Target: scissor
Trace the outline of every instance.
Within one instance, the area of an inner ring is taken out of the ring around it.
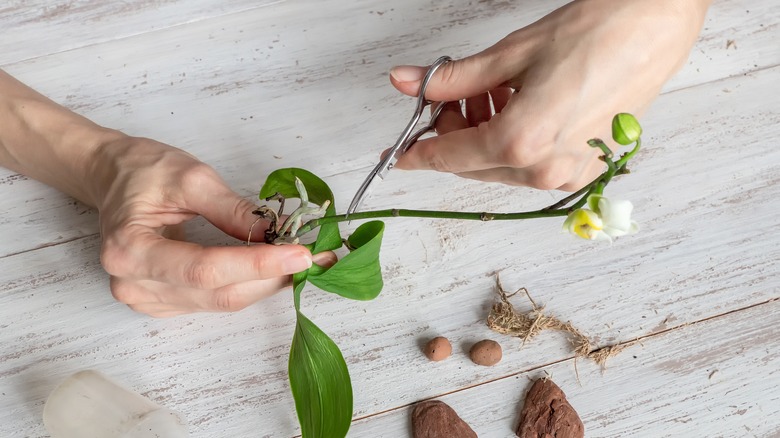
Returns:
[[[430,120],[426,125],[414,132],[414,130],[427,106],[433,103],[425,98],[425,94],[429,81],[439,67],[451,61],[449,56],[441,56],[429,68],[421,83],[415,112],[408,124],[389,152],[371,171],[359,188],[351,202],[347,211],[347,216],[356,212],[369,192],[369,187],[379,178],[384,179],[388,172],[393,168],[400,156],[404,154],[421,136],[433,130],[437,119],[447,102],[438,102],[433,109]]]

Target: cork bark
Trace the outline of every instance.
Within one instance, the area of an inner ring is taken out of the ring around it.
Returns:
[[[565,395],[561,389],[549,379],[539,379],[533,385],[527,395],[520,413],[520,422],[515,434],[521,438],[584,438],[584,426],[577,413],[567,400]]]

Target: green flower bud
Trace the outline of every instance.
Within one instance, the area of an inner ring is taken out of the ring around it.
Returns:
[[[620,113],[615,115],[612,121],[612,138],[618,143],[622,145],[628,145],[637,141],[642,134],[642,130],[641,126],[637,120],[632,114],[626,113]]]

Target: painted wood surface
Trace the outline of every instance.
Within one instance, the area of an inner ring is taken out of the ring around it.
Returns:
[[[105,125],[180,146],[216,167],[236,190],[248,196],[256,192],[264,176],[277,167],[316,163],[319,174],[326,177],[372,165],[378,153],[394,140],[414,104],[388,86],[387,72],[396,63],[425,63],[444,53],[463,57],[493,43],[517,27],[534,21],[564,2],[526,1],[510,10],[489,3],[404,1],[386,9],[383,2],[291,2],[198,22],[12,64],[2,67],[53,99]],[[771,4],[740,0],[716,1],[689,64],[669,83],[667,90],[683,88],[780,64],[780,10]],[[14,231],[0,233],[0,255],[11,254],[96,233],[95,215],[73,201],[19,175],[0,169],[0,198],[21,200],[0,205],[0,225]],[[430,185],[428,175],[415,175],[409,179],[411,188]],[[0,40],[0,54],[16,45]]]
[[[223,1],[201,0],[135,0],[131,1],[77,0],[5,0],[0,7],[0,29],[4,29],[3,49],[0,53],[0,65],[76,49],[86,46],[98,44],[230,14],[240,14],[285,0],[237,0]]]
[[[633,200],[643,232],[608,247],[579,242],[559,233],[559,220],[518,223],[448,223],[410,219],[389,220],[381,258],[387,286],[377,301],[359,304],[312,290],[304,296],[304,311],[340,344],[351,370],[355,392],[355,437],[406,436],[409,403],[454,392],[445,398],[485,437],[509,436],[526,375],[536,376],[545,365],[583,415],[590,436],[742,436],[778,434],[777,301],[780,296],[778,210],[771,200],[780,196],[780,152],[772,140],[780,137],[780,49],[780,11],[770,2],[716,1],[690,62],[669,85],[644,120],[647,145],[630,174],[609,187],[612,194]],[[462,57],[566,2],[406,2],[284,2],[260,8],[237,2],[156,2],[139,2],[128,18],[69,37],[84,9],[70,8],[57,21],[26,23],[0,8],[0,23],[14,23],[20,34],[38,34],[41,25],[66,37],[15,52],[7,40],[0,41],[5,69],[60,102],[104,124],[180,146],[213,165],[238,192],[252,197],[267,174],[278,167],[301,166],[323,175],[334,190],[341,211],[378,153],[397,136],[414,103],[391,90],[385,74],[394,63],[426,63],[443,52]],[[56,383],[78,369],[97,368],[187,416],[195,437],[294,436],[298,431],[286,377],[286,362],[294,317],[289,292],[281,294],[237,314],[188,316],[165,321],[145,318],[112,301],[99,261],[95,212],[33,181],[0,169],[0,436],[46,436],[40,418],[43,400]],[[490,332],[484,325],[498,270],[508,288],[524,286],[552,313],[577,325],[600,346],[656,334],[611,361],[606,375],[580,361],[581,389],[571,375],[571,347],[561,335],[548,333],[526,346]],[[512,211],[547,205],[561,194],[480,184],[445,175],[398,172],[376,190],[367,207],[412,207]],[[464,359],[469,344],[486,337],[502,341],[506,358],[495,368],[476,368]],[[435,334],[449,336],[456,350],[453,359],[433,366],[421,356],[419,345]],[[188,229],[196,242],[237,245],[197,220]],[[103,12],[119,6],[105,1]]]
[[[512,437],[519,421],[519,410],[533,379],[549,377],[561,387],[585,424],[587,437],[628,437],[641,436],[664,437],[772,437],[780,435],[780,352],[777,347],[780,329],[776,323],[780,302],[769,303],[644,339],[609,361],[605,372],[591,362],[578,361],[576,371],[573,358],[530,370],[520,370],[501,379],[441,397],[482,437]],[[357,421],[352,430],[356,437],[400,437],[409,435],[411,407],[404,407]],[[460,358],[463,366],[475,366]]]

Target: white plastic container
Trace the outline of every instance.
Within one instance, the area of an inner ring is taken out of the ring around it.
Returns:
[[[76,373],[65,380],[51,393],[44,406],[43,421],[52,438],[184,438],[188,436],[187,427],[178,414],[158,405],[137,393],[122,386],[93,369]]]

